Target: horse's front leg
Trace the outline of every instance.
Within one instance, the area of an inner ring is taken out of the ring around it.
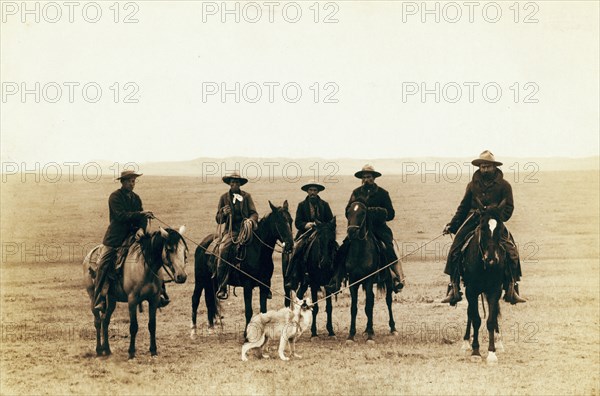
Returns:
[[[389,321],[390,333],[395,336],[399,334],[398,333],[395,327],[395,323],[393,315],[392,306],[392,286],[391,284],[387,287],[386,292],[386,302],[388,310],[389,317]]]
[[[261,286],[259,288],[259,298],[260,312],[262,313],[266,313],[267,311],[267,303],[269,291],[271,289]]]
[[[158,305],[159,297],[159,293],[155,299],[149,299],[149,315],[148,328],[150,335],[150,350],[151,356],[158,356],[156,342],[156,314]]]
[[[318,300],[318,289],[319,289],[317,285],[311,285],[311,297],[314,304],[312,312],[313,319],[311,327],[311,337],[316,337],[318,336],[317,331],[317,316],[319,311],[319,307],[317,302]]]
[[[468,287],[466,291],[468,303],[468,316],[472,323],[473,327],[473,337],[471,359],[474,362],[481,361],[481,357],[479,349],[479,331],[481,324],[481,319],[478,310],[478,300],[477,302],[478,294],[472,291]]]
[[[488,305],[490,312],[486,323],[489,336],[488,355],[486,360],[488,364],[495,364],[499,362],[496,355],[495,338],[495,332],[498,327],[497,321],[499,313],[499,300],[501,291],[499,291],[487,296]]]
[[[367,317],[367,323],[365,331],[367,335],[367,343],[374,343],[373,337],[374,333],[373,328],[373,317],[374,301],[373,282],[367,281],[365,288],[366,296],[365,313]]]
[[[332,298],[330,294],[326,299],[326,304],[327,322],[326,329],[327,327],[328,334],[331,338],[335,336],[335,334],[332,323]]]
[[[130,298],[128,304],[129,313],[130,319],[130,324],[129,328],[130,332],[130,344],[128,352],[129,354],[129,359],[135,359],[135,342],[138,329],[137,314],[137,310],[138,302],[134,300],[136,299]]]
[[[358,300],[358,295],[359,285],[355,285],[350,288],[351,300],[351,322],[347,342],[354,342],[354,338],[356,333],[356,319],[358,308],[357,304]]]
[[[247,336],[247,327],[253,315],[252,304],[252,292],[253,288],[250,286],[244,286],[243,288],[244,294],[245,316],[246,323],[244,331],[244,337],[246,340]]]
[[[107,299],[108,301],[106,311],[102,318],[103,344],[101,348],[104,354],[108,356],[112,353],[110,348],[109,339],[109,327],[112,314],[114,312],[116,305],[116,301],[108,296]]]
[[[469,351],[472,349],[470,343],[469,343],[471,335],[471,331],[472,321],[469,315],[468,315],[466,328],[465,333],[463,339],[463,344],[461,348],[462,351],[467,352],[465,351]]]

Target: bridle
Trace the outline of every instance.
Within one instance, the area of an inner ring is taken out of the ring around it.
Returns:
[[[360,240],[364,240],[366,239],[368,235],[368,231],[366,229],[365,224],[367,216],[367,214],[366,213],[360,224],[361,225],[348,225],[347,228],[347,233],[349,234],[350,229],[358,229],[358,233],[359,235],[356,239]],[[363,204],[359,202],[355,202],[351,205],[359,205],[366,210],[366,205]],[[361,239],[360,235],[360,232],[363,228],[365,229],[364,235]]]

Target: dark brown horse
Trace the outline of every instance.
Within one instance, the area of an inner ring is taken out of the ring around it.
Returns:
[[[292,219],[289,213],[287,200],[280,208],[269,202],[271,212],[259,220],[258,226],[246,247],[241,261],[237,261],[229,255],[221,260],[221,265],[234,265],[239,263],[239,270],[235,268],[229,268],[228,285],[243,287],[245,310],[246,327],[253,315],[252,302],[254,288],[259,287],[260,313],[267,313],[267,299],[272,275],[274,270],[273,255],[277,241],[283,242],[284,249],[292,249],[293,241],[291,225]],[[212,326],[211,322],[218,315],[216,303],[212,303],[216,286],[213,277],[215,273],[215,256],[205,252],[206,248],[202,246],[209,240],[208,236],[196,251],[196,260],[195,265],[196,271],[202,275],[196,278],[196,285],[192,299],[192,338],[195,334],[196,324],[196,313],[203,287],[206,293],[213,293],[212,297],[207,297],[207,305],[209,317],[209,326]]]
[[[367,336],[367,342],[374,342],[373,318],[374,298],[373,286],[377,282],[378,289],[386,291],[386,303],[388,308],[390,332],[395,335],[397,334],[392,309],[392,287],[390,271],[384,270],[372,275],[387,263],[381,261],[381,254],[372,232],[368,228],[369,221],[367,208],[364,203],[357,201],[349,205],[346,215],[348,222],[347,234],[349,242],[348,250],[345,261],[345,269],[348,274],[349,283],[354,285],[350,287],[351,299],[351,320],[348,341],[353,341],[356,333],[356,319],[358,308],[358,289],[362,285],[366,294],[366,301],[365,312],[367,316],[367,324],[365,332]]]
[[[302,283],[297,293],[298,297],[302,299],[309,286],[311,290],[311,298],[314,303],[312,312],[313,318],[311,329],[311,337],[317,337],[317,316],[319,309],[317,302],[318,300],[318,291],[329,285],[333,276],[336,271],[334,267],[335,257],[338,247],[336,240],[336,219],[334,216],[331,221],[326,223],[316,222],[315,229],[307,236],[302,251],[296,251],[294,260],[297,260],[293,268],[298,272],[303,272],[295,274],[295,279],[303,279],[305,270],[308,274],[308,283]],[[332,321],[332,305],[331,296],[326,297],[326,304],[327,322],[326,326],[329,336],[335,336]],[[286,295],[285,306],[289,306],[291,301],[290,297],[291,289],[285,288]],[[283,273],[287,274],[287,267],[288,259],[284,258],[282,260]]]
[[[105,313],[101,315],[98,310],[94,310],[94,281],[95,269],[91,269],[91,263],[95,263],[98,258],[102,245],[98,245],[87,254],[83,262],[83,269],[84,283],[89,296],[91,309],[94,315],[94,322],[96,330],[96,355],[111,355],[108,332],[111,316],[118,302],[128,302],[130,321],[130,337],[129,358],[133,359],[135,355],[135,340],[138,329],[137,314],[137,308],[144,301],[148,301],[149,307],[149,318],[148,327],[150,334],[150,352],[152,356],[157,355],[156,336],[156,314],[165,274],[177,283],[185,283],[187,276],[185,270],[187,247],[182,235],[185,228],[181,227],[179,232],[170,228],[164,229],[143,236],[130,247],[126,260],[122,267],[122,281],[117,281],[110,287],[107,299],[107,308]]]
[[[479,331],[481,324],[481,319],[478,308],[478,298],[481,294],[485,295],[489,310],[486,326],[489,334],[489,338],[487,362],[491,364],[497,363],[496,347],[495,341],[499,340],[499,333],[498,318],[500,314],[500,306],[499,301],[501,296],[506,262],[506,251],[502,248],[501,241],[505,228],[498,215],[503,210],[504,201],[497,207],[479,208],[480,216],[480,222],[466,248],[463,261],[464,265],[463,281],[465,285],[468,304],[468,317],[466,330],[464,338],[466,345],[470,337],[471,324],[473,328],[473,335],[471,361],[481,361],[479,338]],[[463,350],[468,349],[463,345]]]

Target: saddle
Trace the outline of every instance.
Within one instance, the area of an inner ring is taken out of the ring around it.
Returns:
[[[117,253],[114,265],[114,271],[109,272],[109,276],[114,279],[121,278],[123,264],[124,264],[127,258],[129,250],[131,246],[136,240],[134,234],[127,237],[120,247],[117,248]],[[98,267],[98,260],[100,255],[101,249],[96,249],[90,257],[90,262],[89,271],[92,278],[95,278],[97,273]]]

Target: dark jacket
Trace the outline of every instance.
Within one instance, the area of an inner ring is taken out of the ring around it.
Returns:
[[[241,224],[244,220],[249,218],[253,220],[256,225],[258,221],[258,215],[252,198],[250,194],[244,191],[240,191],[240,195],[243,197],[243,201],[236,200],[235,206],[233,203],[233,195],[230,190],[221,196],[219,202],[216,217],[216,222],[219,224],[229,224],[229,217],[233,216],[232,220],[233,230],[239,230]],[[225,206],[229,206],[231,209],[231,214],[224,214],[222,210]]]
[[[503,178],[503,174],[501,170],[497,168],[495,178],[489,183],[484,183],[483,177],[479,170],[474,173],[472,180],[468,185],[464,196],[457,209],[456,213],[450,223],[450,232],[456,233],[471,212],[478,208],[478,204],[475,198],[478,198],[484,206],[499,205],[504,198],[506,202],[503,210],[498,219],[504,223],[511,218],[514,208],[514,204],[511,185]]]
[[[393,234],[391,229],[387,226],[386,221],[390,221],[394,219],[395,213],[389,194],[386,190],[374,184],[370,189],[364,185],[354,190],[345,209],[346,214],[350,205],[357,200],[364,202],[369,210],[369,227],[376,237],[382,241],[391,248],[393,243]]]
[[[298,230],[296,237],[297,238],[306,231],[305,227],[308,222],[313,222],[317,220],[321,222],[329,222],[334,218],[329,204],[318,196],[314,208],[314,216],[311,216],[309,197],[307,196],[305,200],[299,203],[297,208],[295,220],[295,226]]]
[[[147,223],[146,217],[141,213],[143,210],[141,198],[136,193],[120,188],[112,193],[109,198],[109,213],[110,223],[103,240],[104,245],[112,247],[119,247],[129,235],[136,232],[138,228],[145,228]]]

